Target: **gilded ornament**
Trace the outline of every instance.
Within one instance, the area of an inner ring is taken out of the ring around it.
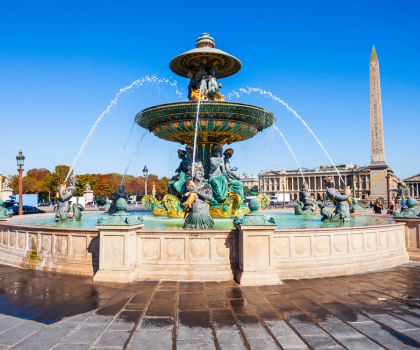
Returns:
[[[167,216],[166,211],[164,207],[160,205],[156,198],[152,195],[147,195],[142,198],[142,203],[147,211],[150,207],[153,214],[153,215],[160,216]]]

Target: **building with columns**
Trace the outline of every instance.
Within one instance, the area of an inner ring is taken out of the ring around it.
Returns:
[[[413,176],[412,176],[403,180],[404,183],[410,187],[410,194],[412,197],[416,197],[419,198],[420,196],[420,174],[418,174]]]
[[[356,197],[362,199],[370,199],[371,195],[371,187],[370,168],[365,166],[361,167],[351,165],[339,170],[345,184],[340,179],[335,169],[333,168],[302,169],[303,176],[308,186],[311,196],[318,200],[326,199],[326,190],[325,181],[327,177],[334,177],[337,189],[343,190],[345,186],[350,186],[351,191],[355,190]],[[300,170],[283,170],[279,171],[261,171],[259,175],[259,182],[260,194],[272,195],[278,193],[289,193],[292,199],[297,199],[300,190],[304,182]],[[388,172],[389,178],[389,188],[396,188],[398,179],[390,168]],[[386,194],[383,198],[386,199]]]
[[[251,175],[243,173],[242,175],[239,175],[240,180],[243,182],[244,186],[246,186],[253,192],[258,192],[259,188],[259,180],[258,176],[254,175]]]

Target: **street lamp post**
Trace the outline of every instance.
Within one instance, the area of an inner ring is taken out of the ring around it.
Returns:
[[[143,171],[143,174],[145,178],[145,195],[147,195],[147,184],[148,170],[145,164]]]
[[[18,155],[19,156],[16,156],[19,175],[19,210],[18,214],[21,215],[22,215],[22,201],[23,203],[22,194],[22,174],[24,170],[23,168],[24,164],[24,160],[25,158],[23,155],[21,149]]]
[[[285,203],[285,187],[283,184],[283,209],[285,209],[286,208]]]

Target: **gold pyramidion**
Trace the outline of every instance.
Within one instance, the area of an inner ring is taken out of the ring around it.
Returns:
[[[373,45],[372,53],[371,54],[370,61],[373,61],[378,60],[378,59],[375,48]]]

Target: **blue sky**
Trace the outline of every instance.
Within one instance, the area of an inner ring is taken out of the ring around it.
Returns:
[[[348,2],[326,1],[218,3],[192,7],[173,2],[105,1],[97,2],[75,1],[66,3],[53,1],[33,2],[5,2],[0,13],[0,132],[3,147],[0,158],[0,171],[5,175],[16,174],[16,156],[20,148],[26,157],[25,170],[42,167],[52,170],[59,164],[71,165],[92,126],[121,89],[142,78],[153,75],[168,82],[154,82],[135,87],[120,95],[118,101],[102,119],[76,165],[75,173],[123,173],[143,131],[134,128],[129,136],[135,114],[148,106],[185,99],[187,80],[173,74],[169,69],[169,62],[173,57],[194,47],[196,38],[206,31],[215,39],[216,46],[242,60],[243,68],[238,74],[222,81],[224,94],[247,87],[260,88],[270,92],[288,104],[309,124],[336,164],[351,163],[368,166],[370,159],[369,88],[369,60],[373,44],[376,48],[380,65],[386,160],[400,178],[420,173],[418,147],[420,132],[419,112],[420,108],[419,24],[418,17],[420,5],[419,1],[356,1]],[[283,106],[267,97],[255,93],[241,96],[234,101],[254,104],[271,110],[277,116],[276,124],[283,133],[303,167],[310,168],[330,164],[328,158],[300,121]],[[282,140],[273,130],[267,130],[250,140],[232,145],[235,151],[232,161],[240,172],[256,174],[263,169],[296,169],[296,163]],[[153,174],[172,176],[178,162],[176,151],[179,145],[161,140],[148,133],[139,148],[127,173],[140,176],[145,163]]]

